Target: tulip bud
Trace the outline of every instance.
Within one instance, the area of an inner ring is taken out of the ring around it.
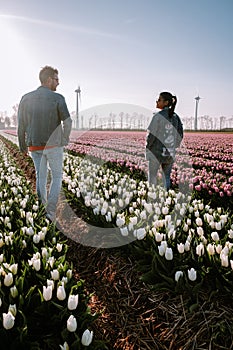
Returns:
[[[194,268],[190,268],[192,269],[188,270],[188,277],[191,281],[195,281],[197,277],[197,274],[195,269]]]
[[[52,293],[53,289],[52,285],[47,286],[49,287],[43,286],[43,296],[45,301],[51,300],[52,296]]]
[[[63,345],[60,345],[60,349],[63,350],[69,350],[69,347],[66,341]]]
[[[33,237],[33,241],[36,245],[37,244],[40,242],[40,235],[38,234],[34,234]]]
[[[218,231],[222,229],[222,225],[221,220],[220,222],[216,222],[215,225],[216,230],[218,230]]]
[[[68,279],[71,279],[72,277],[72,273],[73,273],[71,269],[70,269],[68,270],[67,270],[66,274]]]
[[[144,239],[146,235],[146,231],[145,228],[140,228],[136,230],[135,229],[136,234],[136,238],[139,240],[140,240]]]
[[[35,270],[38,271],[40,270],[41,266],[41,261],[39,257],[38,259],[34,259],[32,260],[32,264]]]
[[[79,296],[78,294],[76,295],[69,295],[68,302],[68,309],[71,310],[75,310],[77,308]]]
[[[177,271],[175,274],[175,280],[177,283],[179,279],[183,276],[183,272],[181,271]]]
[[[3,327],[7,330],[11,329],[12,328],[13,328],[15,320],[15,318],[12,314],[12,313],[8,311],[7,315],[6,313],[3,313]]]
[[[190,243],[187,239],[184,245],[184,247],[185,251],[189,251],[190,249]]]
[[[218,244],[216,247],[216,251],[219,255],[221,253],[222,249],[222,245]]]
[[[66,298],[66,294],[65,290],[64,285],[60,285],[62,286],[58,286],[57,291],[57,298],[60,300],[64,300]]]
[[[91,344],[93,337],[93,331],[90,332],[88,329],[86,329],[83,334],[81,340],[82,345],[87,346],[89,346]]]
[[[217,232],[213,232],[212,231],[211,236],[214,241],[219,241],[219,236]]]
[[[215,246],[214,245],[209,243],[207,246],[207,250],[209,254],[210,255],[214,255],[215,253]]]
[[[128,233],[128,229],[125,225],[125,227],[121,227],[120,230],[122,236],[128,236],[129,232]]]
[[[12,264],[9,269],[10,269],[10,270],[15,276],[17,274],[18,268],[18,264]]]
[[[229,265],[229,260],[227,255],[223,254],[222,253],[220,257],[221,259],[221,265],[224,267],[228,267]]]
[[[199,257],[200,256],[204,255],[204,251],[205,253],[204,248],[204,247],[203,243],[199,243],[201,244],[197,245],[196,249],[196,253]]]
[[[177,248],[179,253],[181,254],[185,252],[184,251],[185,247],[183,243],[179,243],[178,245],[177,243]]]
[[[51,278],[54,280],[59,280],[59,271],[58,270],[54,270],[52,271],[51,272]]]
[[[11,273],[9,273],[5,275],[4,280],[4,285],[8,287],[13,284],[13,274]]]
[[[202,226],[203,223],[201,218],[199,216],[198,218],[197,216],[196,221],[197,226]]]
[[[56,248],[58,252],[61,252],[62,250],[63,245],[59,243],[57,243]]]
[[[73,332],[75,332],[77,328],[77,323],[76,318],[72,315],[68,318],[67,323],[67,327],[68,331]]]
[[[12,297],[15,298],[18,296],[18,291],[16,287],[17,286],[14,286],[10,288],[10,292]]]
[[[16,304],[12,304],[14,305],[10,304],[8,310],[8,312],[12,312],[10,313],[15,317],[17,313],[17,311]]]
[[[166,260],[172,260],[173,258],[173,253],[172,248],[166,248],[165,255]]]

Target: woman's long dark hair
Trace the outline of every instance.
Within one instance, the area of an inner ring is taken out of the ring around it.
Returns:
[[[160,95],[162,99],[163,97],[163,100],[168,101],[169,112],[169,116],[172,117],[174,113],[175,108],[177,101],[177,97],[172,95],[171,93],[167,92],[161,92]]]

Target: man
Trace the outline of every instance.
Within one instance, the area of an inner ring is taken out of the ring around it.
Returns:
[[[39,74],[41,85],[34,91],[30,92],[23,96],[20,102],[18,112],[18,132],[19,148],[26,156],[30,150],[36,172],[36,189],[40,201],[45,205],[48,219],[54,222],[56,215],[56,208],[62,183],[63,163],[63,147],[68,144],[71,130],[72,122],[64,97],[62,95],[55,92],[58,85],[59,85],[58,70],[46,65],[41,70]],[[51,171],[51,183],[49,191],[47,196],[47,177],[49,167]]]

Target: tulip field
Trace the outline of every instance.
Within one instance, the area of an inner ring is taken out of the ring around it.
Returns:
[[[205,294],[205,300],[209,302],[216,296],[233,302],[233,139],[233,134],[216,132],[208,133],[186,133],[181,146],[177,153],[171,176],[172,187],[167,193],[162,185],[162,174],[158,173],[158,186],[151,186],[147,180],[148,165],[145,159],[145,132],[117,131],[93,131],[72,131],[70,142],[66,149],[64,158],[63,189],[68,203],[75,213],[79,213],[95,234],[86,235],[82,242],[86,246],[109,249],[116,248],[133,259],[141,281],[154,293],[162,291],[171,295],[182,296],[186,312],[191,314],[200,311],[200,301]],[[72,271],[65,259],[65,243],[61,241],[58,231],[52,239],[54,227],[44,220],[43,212],[30,188],[30,183],[25,181],[10,157],[5,146],[1,144],[1,227],[0,239],[1,283],[2,324],[1,333],[7,341],[8,332],[19,335],[19,329],[23,338],[28,326],[26,321],[30,304],[35,302],[39,316],[43,309],[53,308],[59,310],[63,323],[58,326],[64,328],[65,320],[68,322],[59,341],[60,348],[69,350],[69,341],[82,347],[86,341],[90,349],[108,349],[90,332],[93,315],[85,310],[86,300],[81,281],[72,282]],[[223,318],[222,324],[208,325],[209,332],[204,349],[220,349],[224,338],[224,349],[232,349],[233,322]],[[191,336],[182,349],[201,349]],[[77,326],[77,308],[83,311],[83,319]],[[5,135],[15,137],[15,131],[8,130]],[[75,301],[76,294],[80,294],[80,302]]]

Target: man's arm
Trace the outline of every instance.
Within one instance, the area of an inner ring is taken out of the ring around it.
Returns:
[[[19,105],[19,106],[17,118],[18,118],[18,126],[17,131],[19,146],[20,151],[24,153],[26,155],[28,155],[28,149],[26,143],[26,133],[24,117],[24,104],[22,100],[21,101]]]

